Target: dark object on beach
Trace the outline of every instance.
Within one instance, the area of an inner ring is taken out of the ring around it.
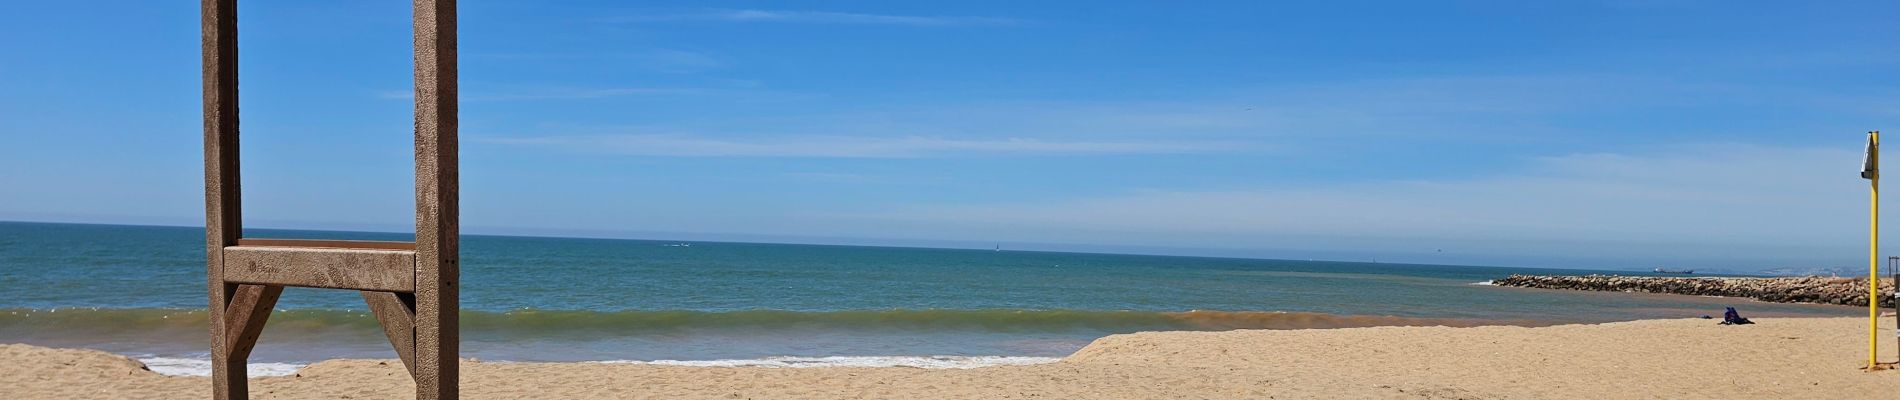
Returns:
[[[1704,315],[1700,317],[1702,318],[1700,319],[1712,319],[1714,318],[1708,315]]]
[[[1726,311],[1724,315],[1724,321],[1719,324],[1722,325],[1736,325],[1753,324],[1753,322],[1745,318],[1741,317],[1734,307],[1726,307]]]

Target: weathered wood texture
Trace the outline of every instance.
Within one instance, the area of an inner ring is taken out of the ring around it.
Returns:
[[[416,252],[396,250],[233,246],[224,248],[224,280],[228,282],[324,288],[400,292],[415,292]]]
[[[264,327],[276,302],[283,290],[282,286],[239,284],[233,293],[229,303],[225,308],[225,314],[228,318],[227,329],[224,333],[230,356],[235,359],[247,359]]]
[[[236,0],[201,0],[205,136],[207,265],[211,321],[214,399],[247,399],[246,360],[284,285],[360,290],[415,379],[418,399],[455,399],[459,390],[459,203],[457,122],[458,110],[455,0],[414,0],[416,242],[392,242],[274,239],[241,239],[238,145],[238,92]]]
[[[205,169],[207,266],[212,368],[213,399],[247,398],[246,357],[233,357],[226,338],[227,320],[225,313],[229,298],[237,288],[222,281],[223,269],[222,249],[235,243],[241,232],[241,212],[239,196],[237,42],[236,0],[201,0],[201,52]]]
[[[399,357],[412,376],[415,374],[415,344],[416,338],[414,326],[415,310],[414,294],[403,294],[384,292],[362,291],[361,295],[382,326],[388,339],[391,343]]]
[[[255,247],[263,246],[278,247],[335,248],[342,249],[414,250],[416,245],[412,242],[378,241],[346,240],[279,239],[240,238],[236,240],[238,246]]]
[[[457,26],[455,0],[414,0],[414,48],[416,199],[416,365],[417,399],[455,399],[459,391],[459,227]]]

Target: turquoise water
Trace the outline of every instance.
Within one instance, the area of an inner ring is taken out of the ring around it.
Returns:
[[[466,235],[463,239],[464,356],[488,359],[538,361],[623,360],[701,360],[852,356],[994,356],[1061,357],[1104,335],[1149,330],[1287,329],[1390,325],[1548,324],[1717,315],[1727,304],[1754,316],[1851,316],[1864,310],[1848,307],[1776,304],[1686,296],[1611,294],[1501,288],[1474,284],[1514,273],[1582,274],[1594,271],[1007,251],[519,237]],[[0,224],[0,341],[94,348],[149,357],[202,357],[206,341],[203,230],[196,228],[19,223]],[[354,292],[291,288],[283,294],[253,361],[300,362],[340,357],[392,356]],[[248,230],[247,237],[407,240],[396,234]]]

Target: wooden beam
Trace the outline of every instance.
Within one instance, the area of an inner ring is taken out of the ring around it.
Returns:
[[[213,398],[219,400],[247,398],[246,357],[234,357],[227,345],[225,307],[236,288],[223,282],[222,248],[235,244],[242,230],[239,186],[237,14],[236,0],[201,0],[201,66],[204,136],[208,296],[211,327],[211,345]]]
[[[459,258],[458,95],[456,0],[413,0],[415,113],[416,211],[416,369],[417,399],[456,399],[459,394]]]
[[[455,0],[414,0],[415,83],[416,235],[415,243],[270,239],[242,239],[238,150],[238,74],[236,0],[201,0],[201,24],[205,142],[207,274],[212,331],[213,397],[219,399],[247,398],[246,360],[284,285],[365,290],[365,297],[416,380],[418,399],[454,399],[459,395],[459,223],[457,39]]]
[[[224,248],[223,279],[228,282],[272,285],[397,292],[414,292],[416,288],[416,252],[395,250],[233,246]]]
[[[248,238],[239,238],[236,245],[248,247],[294,247],[317,248],[360,249],[404,250],[412,251],[416,248],[414,242],[381,241],[345,240],[282,239]]]
[[[413,294],[402,294],[387,292],[362,291],[360,293],[377,319],[402,362],[413,378],[416,370],[415,357],[415,348],[416,336],[414,326],[415,310],[415,298]]]
[[[213,394],[214,399],[247,399],[246,361],[284,285],[365,290],[364,296],[417,382],[417,399],[453,399],[459,396],[459,225],[457,37],[455,0],[414,0],[415,81],[416,235],[415,243],[270,239],[242,239],[238,150],[238,44],[236,0],[201,0],[201,26],[205,162],[207,279],[212,330]]]
[[[224,334],[231,357],[235,359],[247,359],[269,317],[274,306],[283,290],[283,286],[240,284],[234,292],[229,304],[225,307],[226,327]]]

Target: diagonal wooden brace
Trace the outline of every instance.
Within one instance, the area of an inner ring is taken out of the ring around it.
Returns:
[[[273,308],[283,290],[282,286],[242,284],[232,285],[234,289],[227,297],[227,303],[224,308],[226,348],[231,359],[245,360],[254,348],[257,340],[270,315]]]
[[[415,374],[415,295],[408,293],[400,293],[369,291],[360,291],[361,295],[368,304],[369,308],[379,321],[388,339],[395,349],[401,360],[412,376]]]

